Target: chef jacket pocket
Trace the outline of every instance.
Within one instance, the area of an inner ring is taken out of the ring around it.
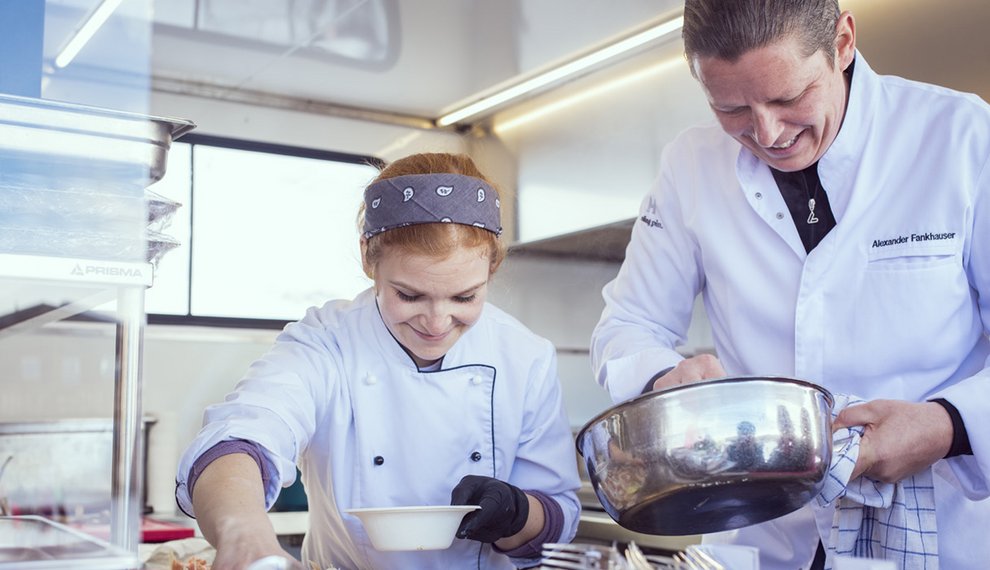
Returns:
[[[833,372],[836,376],[860,379],[869,378],[889,378],[894,374],[908,374],[924,370],[950,369],[960,347],[971,341],[972,294],[957,244],[941,243],[890,251],[872,252],[862,274],[850,279],[841,297],[836,298],[829,317],[836,330],[851,331],[847,334],[832,335],[827,341],[827,353],[836,356]]]
[[[868,256],[867,271],[906,271],[930,269],[959,262],[959,249],[954,241],[933,246],[929,245],[916,247],[884,248],[870,249]]]

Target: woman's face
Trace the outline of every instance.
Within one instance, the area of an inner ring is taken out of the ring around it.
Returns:
[[[486,298],[490,261],[487,247],[471,248],[460,248],[445,259],[406,253],[396,249],[384,252],[375,269],[375,286],[379,308],[387,328],[411,356],[420,368],[430,365],[444,356],[455,343],[479,318]]]

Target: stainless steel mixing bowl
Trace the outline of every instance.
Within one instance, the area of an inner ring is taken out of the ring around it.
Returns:
[[[707,381],[650,393],[615,405],[585,424],[576,439],[578,451],[583,457],[593,488],[606,511],[622,527],[642,533],[673,536],[729,530],[762,522],[790,513],[808,503],[822,488],[831,458],[831,424],[832,394],[815,384],[790,378],[747,376]]]

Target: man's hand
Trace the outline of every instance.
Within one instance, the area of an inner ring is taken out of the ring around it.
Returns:
[[[691,383],[709,379],[725,377],[726,374],[720,362],[715,356],[708,354],[700,354],[682,361],[673,369],[656,380],[653,385],[653,390],[658,390],[678,385]]]
[[[851,478],[863,475],[881,482],[894,483],[912,475],[930,466],[947,454],[952,444],[953,432],[951,418],[942,406],[934,402],[916,403],[893,400],[875,400],[859,405],[851,406],[841,411],[833,424],[833,430],[855,426],[865,426],[857,462]]]
[[[523,529],[527,521],[529,513],[529,500],[523,491],[505,482],[493,478],[474,475],[469,475],[464,477],[452,491],[451,498],[451,505],[480,505],[481,509],[468,513],[462,521],[457,533],[457,538],[465,538],[490,543],[515,535]]]

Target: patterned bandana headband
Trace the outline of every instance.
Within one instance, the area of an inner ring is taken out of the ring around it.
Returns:
[[[481,179],[459,174],[439,173],[435,174],[407,175],[377,181],[368,186],[365,192],[365,216],[363,234],[365,239],[395,228],[424,223],[448,222],[479,227],[500,235],[502,231],[500,223],[500,201],[496,190]]]

